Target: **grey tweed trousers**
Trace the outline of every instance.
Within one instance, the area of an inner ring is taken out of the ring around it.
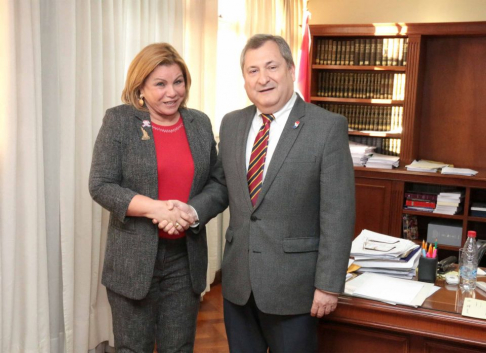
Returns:
[[[159,239],[158,251],[151,286],[146,297],[140,301],[127,298],[107,289],[109,301],[112,311],[116,353],[134,352],[139,353],[153,353],[155,341],[158,353],[192,352],[195,338],[196,324],[200,298],[192,289],[185,238],[173,240],[165,239]]]

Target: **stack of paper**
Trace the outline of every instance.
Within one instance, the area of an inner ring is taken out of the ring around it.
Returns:
[[[352,243],[351,255],[356,261],[353,263],[361,267],[356,271],[360,273],[368,272],[384,274],[394,277],[410,279],[415,275],[415,271],[418,265],[420,254],[420,246],[409,240],[389,236],[367,230],[363,230],[359,236]]]
[[[449,166],[449,164],[441,163],[443,162],[438,162],[423,160],[414,160],[411,164],[406,166],[406,167],[408,171],[425,172],[435,173],[439,169]]]
[[[433,213],[438,213],[442,214],[453,215],[457,213],[462,210],[461,201],[464,197],[464,192],[442,192],[438,195],[437,200],[437,205]]]
[[[365,165],[369,155],[376,149],[376,146],[371,146],[354,142],[355,141],[349,141],[349,146],[354,166],[361,166]]]
[[[473,176],[475,175],[479,172],[471,169],[463,168],[443,167],[441,173],[444,174],[456,175]]]
[[[439,288],[431,283],[427,283],[400,279],[382,275],[369,273],[366,273],[347,282],[345,286],[345,294],[352,296],[381,301],[391,304],[398,304],[416,307],[421,306],[427,297],[436,292]]]
[[[473,202],[471,206],[471,210],[470,215],[474,217],[486,217],[486,203],[474,202]]]
[[[394,167],[398,167],[399,165],[399,157],[397,156],[392,156],[375,153],[373,153],[368,159],[366,163],[366,167],[370,168],[374,168],[391,169]]]

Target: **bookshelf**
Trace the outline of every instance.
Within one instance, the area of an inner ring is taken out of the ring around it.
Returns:
[[[426,238],[427,224],[438,219],[462,226],[462,244],[466,238],[467,230],[476,230],[480,239],[486,240],[486,218],[472,216],[470,209],[472,202],[486,202],[486,158],[482,157],[486,147],[486,34],[486,22],[449,23],[318,25],[311,25],[312,44],[310,59],[310,80],[311,102],[348,117],[350,140],[372,144],[379,147],[377,152],[400,155],[400,167],[393,170],[382,170],[355,166],[357,205],[356,235],[364,228],[398,237],[402,236],[402,219],[404,214],[416,215],[419,226],[419,241]],[[406,192],[423,186],[433,188],[455,188],[464,192],[463,211],[456,215],[442,215],[404,209]],[[479,171],[478,175],[472,177],[410,172],[403,167],[415,159],[436,160]],[[383,41],[398,44],[397,51],[387,51],[388,60],[392,54],[392,60],[384,63]],[[458,247],[443,246],[442,256],[457,252]],[[378,53],[381,46],[381,62]]]

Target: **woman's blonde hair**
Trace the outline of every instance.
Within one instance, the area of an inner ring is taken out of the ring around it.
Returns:
[[[184,61],[172,45],[165,43],[156,43],[147,46],[140,51],[130,64],[127,74],[125,85],[121,98],[124,103],[131,105],[140,110],[148,111],[145,105],[139,105],[140,94],[140,90],[148,76],[152,73],[154,69],[160,65],[168,65],[177,64],[180,68],[184,77],[186,93],[184,98],[181,103],[181,107],[185,107],[189,96],[189,92],[191,84],[191,77],[188,69]]]

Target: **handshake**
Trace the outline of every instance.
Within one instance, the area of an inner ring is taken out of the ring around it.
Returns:
[[[188,229],[192,225],[198,222],[197,214],[194,208],[178,200],[170,200],[166,201],[157,201],[157,205],[153,214],[150,215],[154,224],[157,224],[159,229],[172,235],[176,235]]]

